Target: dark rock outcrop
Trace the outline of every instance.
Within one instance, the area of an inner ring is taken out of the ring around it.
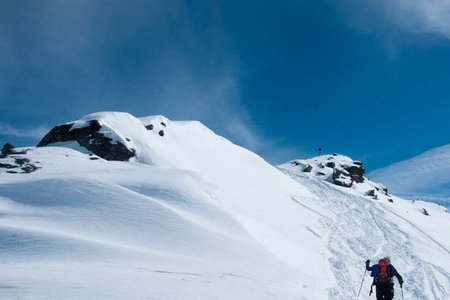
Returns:
[[[2,149],[1,152],[4,155],[8,155],[13,154],[15,153],[14,149],[15,147],[13,145],[9,143],[5,143],[5,144]]]
[[[374,189],[367,191],[365,194],[365,195],[369,196],[373,196],[371,197],[375,196],[375,190]]]
[[[20,151],[16,151],[14,145],[10,144],[11,143],[6,143],[3,147],[0,154],[0,158],[4,158],[8,156],[8,155],[19,154],[26,154],[27,150]]]
[[[100,157],[107,160],[126,161],[135,156],[135,149],[130,149],[120,142],[115,141],[99,132],[102,127],[97,120],[91,120],[86,127],[72,129],[73,124],[67,124],[56,126],[48,133],[44,137],[36,147],[41,147],[49,145],[53,143],[72,141],[77,141],[79,144]]]
[[[309,165],[305,166],[305,168],[301,171],[303,172],[310,173],[312,171],[313,167],[312,166],[308,164]]]
[[[16,156],[10,156],[15,159],[13,163],[9,159],[10,163],[4,162],[6,163],[0,162],[0,168],[7,169],[6,173],[12,174],[25,173],[31,173],[41,168],[36,165],[40,162],[31,162],[28,158],[20,156],[17,156],[17,154],[15,151],[14,155]],[[21,169],[21,172],[17,171]],[[24,153],[19,153],[22,154]]]
[[[360,183],[364,182],[364,176],[365,170],[362,164],[358,164],[354,163],[356,164],[352,166],[345,166],[344,168],[349,174],[353,181]]]
[[[358,161],[354,161],[351,163],[342,163],[330,161],[325,164],[326,167],[333,169],[333,183],[340,186],[347,187],[351,187],[353,184],[353,182],[360,183],[364,182],[364,175],[365,171],[364,167],[362,163]],[[329,160],[333,160],[334,156],[332,156],[327,159]]]
[[[25,173],[31,173],[37,170],[38,169],[40,168],[32,164],[27,164],[21,167],[21,168],[24,174]]]
[[[350,187],[353,185],[353,180],[350,178],[348,173],[344,170],[334,169],[333,174],[333,180],[334,184],[340,186],[349,188]]]
[[[299,166],[302,172],[309,173],[316,176],[320,176],[320,178],[336,185],[349,188],[358,183],[363,183],[366,179],[364,176],[365,170],[363,164],[359,161],[335,153],[331,155],[326,155],[304,160],[295,160],[290,162],[292,166]]]
[[[326,166],[330,168],[334,168],[335,167],[335,163],[333,162],[328,162],[327,161]]]
[[[18,166],[19,165],[14,165],[7,163],[0,163],[0,168],[4,168],[8,169],[17,168]]]

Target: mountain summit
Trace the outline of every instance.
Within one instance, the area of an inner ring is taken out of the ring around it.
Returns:
[[[232,143],[196,121],[173,121],[161,116],[138,118],[126,113],[100,112],[55,127],[41,141],[38,147],[11,149],[0,158],[0,293],[4,298],[65,299],[137,299],[141,298],[170,299],[355,299],[362,281],[365,260],[388,254],[405,280],[404,293],[408,299],[445,299],[450,297],[450,234],[447,229],[450,215],[439,205],[417,201],[413,203],[394,196],[381,186],[365,178],[363,164],[341,155],[328,155],[306,160],[294,160],[278,168],[269,164],[256,154]],[[370,289],[371,279],[366,278],[363,287],[365,293]],[[37,167],[31,172],[21,171],[25,164]]]
[[[359,161],[355,161],[349,157],[335,153],[331,155],[324,155],[308,159],[297,159],[281,165],[278,168],[294,178],[308,176],[305,178],[317,178],[341,187],[349,188],[365,196],[371,197],[375,200],[382,200],[394,203],[392,195],[388,192],[388,188],[381,184],[371,181],[364,176],[365,170],[363,163]]]

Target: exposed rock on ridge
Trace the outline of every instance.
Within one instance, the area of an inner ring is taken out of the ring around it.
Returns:
[[[299,168],[302,172],[309,173],[340,186],[347,187],[351,187],[355,183],[363,183],[365,179],[364,175],[365,171],[363,164],[359,161],[355,161],[348,157],[336,154],[331,155],[327,155],[305,160],[294,160],[289,163],[294,167]]]
[[[350,188],[356,191],[365,197],[369,197],[374,200],[385,201],[391,203],[395,203],[388,191],[387,187],[379,183],[374,182],[364,177],[365,169],[362,162],[355,160],[343,155],[335,154],[330,155],[324,155],[307,159],[297,159],[278,166],[282,171],[293,177],[315,177],[341,187]]]
[[[46,146],[55,143],[73,141],[79,142],[79,144],[98,156],[107,160],[128,161],[130,158],[135,156],[135,150],[127,147],[119,141],[115,141],[111,138],[98,131],[102,128],[100,123],[95,120],[88,121],[88,126],[80,128],[73,128],[74,123],[72,123],[56,126],[48,133],[44,137],[37,146],[38,147]]]

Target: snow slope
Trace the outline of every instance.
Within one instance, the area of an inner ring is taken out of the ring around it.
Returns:
[[[336,186],[313,176],[305,174],[289,174],[300,183],[309,186],[310,190],[317,198],[322,211],[328,211],[326,215],[317,215],[329,230],[326,236],[322,236],[324,243],[331,253],[328,259],[332,268],[333,274],[343,274],[337,280],[337,285],[331,289],[329,299],[350,299],[355,298],[355,283],[362,280],[362,274],[363,257],[368,257],[374,262],[385,255],[390,255],[392,262],[405,279],[404,290],[405,299],[448,299],[450,294],[450,259],[450,242],[448,228],[449,214],[439,205],[417,201],[413,203],[393,196],[394,203],[381,200],[375,200],[371,197],[361,195],[361,191]],[[363,296],[370,288],[370,279],[366,279],[363,289]],[[430,212],[430,217],[422,214],[423,206]]]
[[[138,164],[110,162],[101,160],[91,161],[85,156],[66,148],[39,148],[28,152],[30,158],[41,162],[44,167],[33,174],[1,175],[0,260],[2,267],[0,273],[0,299],[139,299],[146,298],[169,299],[201,299],[205,298],[226,299],[233,293],[249,299],[271,299],[275,293],[287,298],[296,294],[296,282],[291,280],[294,273],[287,265],[283,264],[249,236],[246,232],[221,206],[214,187],[204,181],[195,173],[179,169],[154,167]]]
[[[336,255],[329,258],[335,274],[347,274],[341,278],[338,277],[338,288],[334,291],[338,294],[340,288],[348,285],[347,278],[353,276],[353,282],[357,280],[358,270],[349,268],[365,254],[375,258],[388,254],[408,284],[408,289],[405,285],[405,298],[410,299],[445,299],[449,297],[450,288],[449,275],[450,236],[448,229],[450,216],[445,208],[437,204],[420,201],[408,201],[392,195],[386,187],[365,178],[363,182],[353,182],[351,188],[342,187],[329,183],[332,169],[326,167],[326,163],[332,161],[334,166],[351,166],[354,162],[350,157],[334,154],[303,160],[295,160],[279,166],[280,169],[303,185],[308,186],[310,190],[319,200],[322,209],[329,212],[323,220],[331,229],[333,235],[324,240],[329,250]],[[310,172],[304,172],[304,165],[313,167]],[[352,292],[348,291],[347,297],[352,298]],[[424,210],[429,214],[424,216]],[[445,279],[441,284],[440,279]]]
[[[312,176],[275,168],[253,153],[231,143],[197,122],[175,122],[159,116],[138,119],[128,114],[103,112],[90,115],[78,120],[77,127],[91,120],[98,120],[106,134],[136,150],[136,157],[130,162],[112,162],[80,152],[77,143],[67,143],[62,147],[30,148],[26,154],[11,155],[3,160],[25,157],[40,168],[33,173],[11,174],[0,170],[0,299],[320,299],[344,299],[355,298],[360,285],[364,261],[388,253],[405,279],[405,298],[410,299],[445,299],[450,297],[450,253],[449,216],[441,207],[430,204],[413,203],[394,197],[394,203],[373,199],[354,189],[340,188]],[[423,204],[428,209],[429,217],[421,213]],[[371,281],[367,277],[364,292],[368,291]],[[153,124],[155,130],[146,130],[144,125]],[[157,133],[164,129],[164,137]]]
[[[439,203],[450,208],[450,145],[444,146],[432,149],[410,159],[396,163],[388,167],[371,172],[369,177],[377,181],[382,182],[390,187],[393,192],[403,197],[411,199],[415,199],[419,198]]]

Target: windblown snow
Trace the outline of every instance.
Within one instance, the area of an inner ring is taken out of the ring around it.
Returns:
[[[384,255],[390,255],[393,263],[404,278],[404,295],[406,299],[450,299],[450,215],[439,205],[418,201],[412,202],[378,191],[379,197],[366,195],[366,189],[382,186],[367,180],[350,188],[340,187],[312,174],[306,174],[289,163],[279,168],[272,166],[255,154],[224,139],[198,122],[175,122],[161,116],[138,118],[126,113],[103,112],[90,115],[76,121],[73,128],[82,128],[94,119],[102,125],[102,134],[135,150],[136,156],[128,162],[108,161],[94,155],[75,142],[67,142],[44,147],[23,149],[26,153],[9,155],[0,161],[11,168],[0,168],[0,299],[318,299],[356,299],[364,272],[364,262],[368,257],[374,261]],[[24,160],[38,169],[33,172],[10,172]],[[361,295],[367,295],[370,288],[371,278],[366,275]],[[338,155],[337,163],[345,159]]]

